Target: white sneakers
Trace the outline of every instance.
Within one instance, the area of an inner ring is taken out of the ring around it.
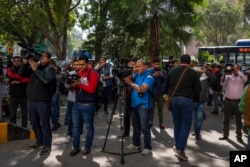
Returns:
[[[143,155],[148,155],[152,154],[151,150],[147,149],[145,149],[140,153]]]
[[[152,154],[152,151],[148,149],[144,149],[141,153],[143,155],[148,155]],[[132,144],[128,145],[126,148],[129,150],[133,150],[138,149],[138,146],[136,146]],[[141,150],[141,146],[139,146],[139,150]]]

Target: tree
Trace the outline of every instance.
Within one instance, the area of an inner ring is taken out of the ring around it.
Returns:
[[[19,26],[21,30],[24,26],[27,34],[29,31],[33,32],[40,37],[45,40],[45,39],[49,41],[53,46],[58,59],[65,59],[66,55],[67,37],[67,31],[74,25],[75,21],[73,10],[80,4],[81,0],[34,0],[30,1],[26,0],[11,0],[13,1],[0,0],[1,4],[5,4],[9,5],[11,17],[14,13],[13,11],[17,11],[18,15],[21,20],[26,20],[25,25],[16,24],[20,22],[15,22],[9,26]],[[10,30],[5,31],[12,36],[18,36]],[[30,45],[30,42],[26,41],[27,39],[24,38],[20,40],[26,44]]]
[[[242,35],[236,32],[241,32],[241,28],[242,16],[240,7],[227,1],[226,2],[216,1],[211,0],[209,1],[208,2],[207,7],[200,9],[200,12],[201,16],[200,21],[197,27],[200,34],[205,39],[205,43],[209,45],[214,45],[218,46],[223,45],[233,45],[237,39]]]

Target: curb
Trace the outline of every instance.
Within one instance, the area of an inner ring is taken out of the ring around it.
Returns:
[[[0,143],[1,143],[14,140],[31,139],[35,139],[35,136],[33,130],[30,130],[26,128],[22,127],[12,123],[2,122],[0,122]]]

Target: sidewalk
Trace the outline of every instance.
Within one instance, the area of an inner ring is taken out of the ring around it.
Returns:
[[[238,150],[244,150],[245,146],[237,142],[235,135],[235,121],[231,119],[231,129],[229,139],[221,141],[218,139],[221,134],[222,128],[222,115],[213,115],[209,112],[213,109],[208,106],[206,112],[207,116],[203,126],[202,139],[198,141],[196,141],[194,136],[191,135],[193,130],[191,130],[186,150],[186,154],[189,158],[189,162],[179,162],[175,156],[173,150],[173,127],[171,117],[171,113],[166,111],[166,107],[165,105],[164,116],[164,122],[165,130],[161,130],[158,126],[158,117],[156,113],[155,118],[154,125],[151,132],[152,136],[152,155],[144,156],[139,153],[124,156],[124,165],[121,165],[121,156],[101,152],[103,147],[108,127],[107,121],[110,119],[110,114],[106,115],[101,110],[97,116],[95,116],[95,135],[93,143],[92,152],[86,156],[79,154],[74,157],[70,157],[69,153],[72,147],[71,143],[65,145],[67,126],[64,125],[53,133],[53,137],[52,150],[49,156],[39,156],[39,150],[33,150],[26,148],[36,141],[27,139],[24,140],[12,141],[0,144],[0,166],[3,167],[80,167],[118,167],[122,166],[127,167],[229,167],[229,151]],[[117,136],[121,135],[119,114],[117,111],[113,118],[106,144],[105,151],[119,153],[121,152],[121,140],[117,139]],[[125,148],[131,142],[131,138],[124,141],[124,152],[125,154],[131,152]],[[62,125],[64,121],[65,107],[61,107],[61,121]],[[247,142],[245,135],[243,133],[243,142]],[[80,144],[84,147],[84,141]]]

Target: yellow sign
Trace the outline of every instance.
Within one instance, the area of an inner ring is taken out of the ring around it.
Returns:
[[[9,45],[8,44],[7,49],[8,54],[13,54],[13,46]]]

